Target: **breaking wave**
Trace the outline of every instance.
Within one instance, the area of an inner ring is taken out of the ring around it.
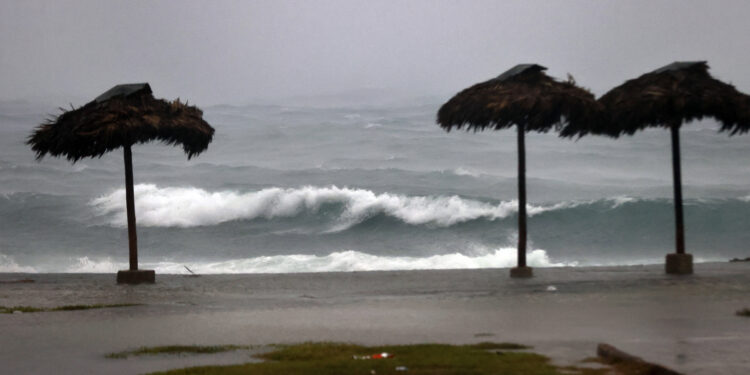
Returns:
[[[456,196],[411,196],[388,193],[378,193],[363,189],[306,186],[298,188],[269,188],[253,192],[219,191],[213,192],[191,187],[161,187],[151,184],[135,185],[135,203],[139,225],[153,227],[185,227],[208,226],[239,220],[291,218],[305,214],[310,215],[325,214],[323,219],[331,221],[331,231],[344,230],[377,215],[386,215],[410,225],[429,225],[445,227],[477,219],[493,220],[507,217],[517,212],[517,200],[503,201],[495,204]],[[126,225],[124,188],[92,200],[91,204],[99,215],[107,216],[109,225],[122,226]],[[563,202],[549,206],[528,206],[528,215],[534,215],[542,212],[575,206],[578,202]]]
[[[17,263],[13,258],[7,255],[0,254],[0,272],[19,273],[26,273],[37,272],[34,268],[27,266],[22,266]]]
[[[210,262],[141,262],[141,268],[154,269],[161,274],[184,274],[188,273],[184,266],[188,266],[193,272],[203,274],[275,273],[297,273],[408,270],[508,268],[516,265],[516,248],[499,248],[477,255],[468,255],[461,253],[456,253],[423,257],[393,256],[379,256],[352,250],[336,252],[321,256],[303,254],[266,256]],[[2,272],[54,272],[77,273],[113,273],[127,268],[127,261],[116,261],[109,257],[97,259],[86,256],[74,260],[61,268],[49,269],[37,269],[15,265],[11,268],[1,268]],[[528,264],[533,267],[546,267],[575,266],[577,263],[557,263],[550,260],[545,250],[536,249],[527,253]]]
[[[396,257],[378,256],[350,250],[332,253],[324,256],[304,255],[266,256],[204,264],[196,266],[197,272],[206,273],[280,273],[313,272],[358,271],[393,270],[450,269],[506,268],[515,266],[516,258],[516,250],[512,248],[501,248],[484,255],[471,256],[459,253],[436,255],[421,258],[415,257]],[[533,250],[527,254],[528,263],[533,267],[545,267],[563,266],[567,264],[551,262],[545,250]]]

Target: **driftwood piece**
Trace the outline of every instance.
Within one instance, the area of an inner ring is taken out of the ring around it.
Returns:
[[[683,375],[680,373],[660,365],[648,362],[639,357],[627,353],[618,349],[611,345],[604,343],[600,343],[597,347],[597,355],[601,358],[603,362],[616,365],[621,364],[634,367],[638,369],[636,373],[646,375]]]
[[[645,362],[642,358],[629,354],[618,349],[611,345],[604,343],[600,343],[597,347],[597,355],[604,360],[610,363],[625,362],[638,362],[642,363]]]

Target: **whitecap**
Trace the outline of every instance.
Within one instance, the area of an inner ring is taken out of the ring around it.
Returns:
[[[607,199],[612,202],[612,209],[617,208],[625,204],[632,203],[637,201],[637,199],[632,197],[626,196],[618,196],[614,197]]]
[[[410,196],[388,193],[377,193],[364,189],[306,186],[298,188],[282,188],[274,187],[252,192],[220,191],[214,192],[192,187],[160,187],[150,184],[135,185],[135,203],[139,225],[151,227],[184,227],[207,226],[238,220],[291,218],[304,213],[315,214],[326,204],[335,204],[343,207],[330,224],[332,230],[344,230],[369,218],[380,214],[399,219],[408,225],[431,225],[445,227],[481,218],[491,220],[505,218],[517,212],[517,200],[505,201],[495,204],[454,196]],[[95,199],[90,202],[98,215],[108,216],[110,225],[121,227],[126,225],[124,188]],[[535,215],[543,212],[576,206],[577,202],[562,202],[551,206],[527,206],[528,215]]]
[[[22,266],[17,263],[13,257],[4,254],[0,254],[0,272],[6,273],[34,273],[38,271],[35,268],[27,266]]]
[[[324,255],[299,254],[266,256],[210,262],[188,262],[184,263],[170,262],[142,263],[142,268],[155,269],[157,273],[170,274],[186,274],[184,265],[188,265],[195,273],[202,274],[272,273],[337,272],[403,270],[508,268],[516,266],[516,248],[504,247],[490,250],[483,254],[469,255],[460,252],[422,257],[398,256],[379,256],[352,250],[334,252]],[[65,272],[82,273],[112,273],[126,268],[125,262],[113,262],[111,258],[96,260],[84,257],[78,259],[76,264],[68,267]],[[575,266],[575,263],[561,263],[551,261],[545,250],[537,249],[527,253],[527,263],[533,267],[546,267]]]
[[[455,169],[454,168],[453,172],[455,175],[462,176],[478,177],[482,174],[481,173],[472,169],[463,167],[459,167]]]

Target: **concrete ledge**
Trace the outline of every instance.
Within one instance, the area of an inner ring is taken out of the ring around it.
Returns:
[[[155,283],[155,270],[122,270],[117,272],[117,284],[128,284]]]
[[[688,275],[693,273],[693,258],[691,254],[684,254],[672,253],[666,255],[666,261],[665,270],[667,274]]]
[[[531,267],[515,267],[510,269],[510,274],[511,278],[529,278],[533,277],[533,271]]]

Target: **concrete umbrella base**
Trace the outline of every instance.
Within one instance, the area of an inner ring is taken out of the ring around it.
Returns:
[[[155,283],[155,270],[122,270],[117,272],[117,284],[128,284]]]
[[[666,255],[666,261],[665,270],[667,274],[686,275],[693,273],[693,258],[691,254],[683,253],[684,254],[676,253],[671,253]]]
[[[510,269],[510,274],[511,278],[529,278],[533,277],[533,271],[531,267],[527,267],[526,266],[522,267],[515,267]]]

